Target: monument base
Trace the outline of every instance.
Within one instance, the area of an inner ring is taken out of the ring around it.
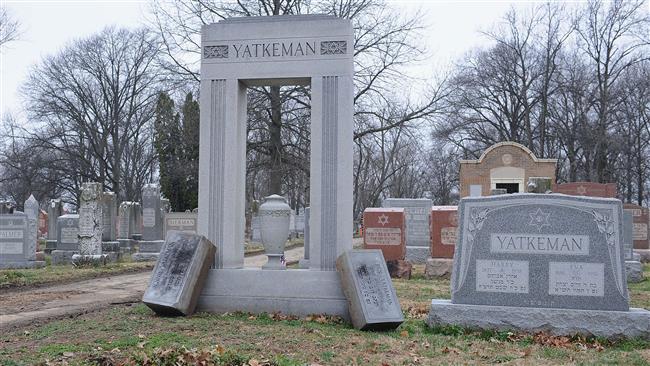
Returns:
[[[425,271],[425,276],[427,279],[438,278],[450,278],[451,276],[453,265],[453,259],[445,258],[428,258],[426,262]]]
[[[626,277],[628,283],[636,283],[640,282],[644,280],[643,271],[643,267],[640,261],[625,261]]]
[[[121,248],[119,242],[117,241],[102,241],[102,251],[103,253],[110,252],[117,252],[119,253]]]
[[[52,251],[57,249],[57,241],[55,240],[46,240],[46,247],[44,248],[44,252],[47,254],[51,254]]]
[[[406,246],[406,260],[413,264],[425,264],[427,259],[431,256],[431,251],[429,247]]]
[[[219,313],[240,311],[254,313],[269,313],[280,312],[287,315],[304,316],[312,314],[320,314],[337,315],[349,321],[348,303],[342,289],[339,273],[335,271],[321,271],[300,269],[280,270],[266,270],[254,268],[242,269],[210,269],[204,286],[198,301],[197,311],[203,311]]]
[[[650,339],[650,311],[638,308],[632,308],[628,311],[613,311],[518,307],[454,304],[448,300],[433,299],[427,322],[430,327],[452,325],[470,328],[538,332],[542,331],[557,335],[571,336],[576,335],[603,337],[613,339],[627,337],[638,337]]]
[[[150,261],[157,261],[160,253],[146,253],[138,252],[131,255],[132,260],[139,262]]]
[[[52,260],[52,264],[55,265],[68,264],[72,263],[72,257],[73,255],[78,253],[78,251],[60,250],[56,249],[58,250],[54,250],[51,252]]]
[[[80,264],[93,264],[106,265],[109,260],[109,256],[105,254],[85,255],[77,254],[72,255],[72,263],[79,265]]]
[[[132,239],[117,239],[118,242],[120,247],[120,251],[123,253],[132,253],[135,249],[136,242]]]
[[[164,240],[155,240],[153,241],[140,241],[138,244],[138,252],[145,253],[159,253],[161,250],[164,244]]]
[[[46,261],[12,261],[10,262],[0,262],[0,269],[24,269],[41,268],[46,265]]]

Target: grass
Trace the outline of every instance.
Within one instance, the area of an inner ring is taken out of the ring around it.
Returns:
[[[0,270],[0,293],[6,290],[24,287],[40,286],[57,283],[64,283],[93,278],[153,269],[154,262],[119,262],[108,264],[105,266],[90,266],[76,267],[72,265],[62,265],[52,266],[48,264],[46,267],[38,269],[22,269]]]
[[[650,341],[635,339],[612,342],[594,339],[548,337],[499,331],[473,331],[453,326],[430,328],[423,322],[428,312],[429,301],[432,297],[449,298],[449,280],[426,280],[417,274],[412,280],[393,280],[407,320],[395,331],[379,333],[357,331],[348,324],[329,318],[316,316],[302,319],[272,315],[253,315],[241,313],[217,314],[200,313],[189,317],[167,318],[157,316],[143,304],[121,305],[76,317],[4,332],[0,336],[0,365],[22,365],[39,363],[79,365],[94,364],[110,365],[122,360],[131,360],[133,365],[173,364],[181,359],[194,361],[206,358],[224,365],[279,365],[288,366],[309,364],[332,365],[383,365],[478,364],[513,363],[520,364],[614,364],[650,365]],[[633,306],[650,309],[650,279],[641,283],[630,285],[630,295]],[[650,278],[650,265],[645,265],[645,276]],[[422,267],[415,267],[416,272],[422,272]]]

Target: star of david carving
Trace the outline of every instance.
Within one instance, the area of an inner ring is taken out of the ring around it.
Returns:
[[[576,190],[578,195],[586,195],[587,190],[583,185],[579,185]]]
[[[529,214],[531,218],[531,220],[529,224],[529,226],[536,226],[539,232],[541,232],[541,229],[545,226],[550,226],[549,222],[548,221],[550,214],[550,213],[543,213],[539,207],[536,212],[532,213]]]
[[[383,214],[382,215],[378,217],[378,223],[382,225],[383,226],[389,223],[389,219],[387,215]]]

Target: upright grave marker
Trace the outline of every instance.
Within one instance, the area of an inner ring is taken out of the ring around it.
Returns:
[[[120,244],[117,240],[117,199],[114,192],[103,192],[101,199],[103,229],[102,236],[102,253],[116,253],[111,255],[118,258],[121,252],[120,248]]]
[[[33,195],[29,195],[31,196],[24,202],[24,211],[28,218],[29,226],[29,232],[28,247],[26,255],[28,260],[36,260],[36,253],[38,245],[38,221],[40,208],[38,202]]]
[[[406,255],[406,249],[405,236],[407,228],[404,208],[365,208],[363,215],[364,232],[363,241],[364,249],[378,249],[382,251],[383,256],[386,261],[399,260],[403,260]]]
[[[634,248],[642,250],[650,250],[650,239],[648,226],[650,218],[650,212],[648,208],[633,204],[628,203],[624,204],[624,209],[632,213],[633,217],[633,234]]]
[[[73,255],[79,253],[79,214],[67,214],[60,216],[57,220],[57,240],[56,249],[51,252],[53,264],[60,264],[71,263]]]
[[[137,241],[142,240],[143,224],[143,216],[142,207],[139,202],[132,202],[132,210],[130,226],[131,226],[132,238]]]
[[[0,214],[0,269],[15,268],[32,268],[45,266],[45,262],[41,261],[36,261],[34,257],[30,252],[33,247],[30,243],[32,238],[31,229],[33,228],[30,224],[28,216],[23,213],[15,213],[13,214]]]
[[[626,278],[628,283],[636,283],[641,282],[644,278],[643,271],[643,267],[639,259],[639,255],[634,253],[633,246],[633,213],[628,210],[623,210],[623,227],[624,249],[624,254],[626,273]]]
[[[49,254],[56,249],[58,224],[57,226],[58,219],[63,213],[63,207],[61,199],[51,199],[48,205],[47,211],[48,213],[48,232],[47,236],[45,252]]]
[[[572,182],[570,183],[554,184],[552,189],[554,193],[559,193],[571,195],[595,197],[614,198],[617,196],[617,187],[615,183],[606,183],[584,182]]]
[[[191,233],[196,234],[197,226],[198,215],[196,213],[188,212],[170,212],[165,214],[164,221],[164,226],[165,238],[168,232],[172,231],[177,231]]]
[[[428,257],[425,268],[425,276],[428,278],[447,277],[451,275],[453,264],[453,257],[457,238],[458,226],[458,210],[457,206],[433,206],[431,212],[430,226],[431,238],[431,258]]]
[[[533,332],[542,330],[557,334],[570,334],[579,333],[603,337],[636,336],[650,337],[650,311],[630,308],[625,276],[621,202],[615,199],[578,197],[552,194],[545,195],[522,194],[477,198],[464,198],[459,205],[460,234],[454,260],[451,288],[452,300],[433,300],[428,321],[430,325],[453,324],[471,327],[506,329],[520,329]]]
[[[160,192],[160,186],[156,184],[146,184],[142,190],[142,225],[143,229],[142,238],[138,245],[139,251],[132,256],[136,260],[156,260],[164,243],[163,236],[163,225],[162,216],[163,212],[161,203]]]
[[[131,252],[135,247],[135,242],[132,238],[132,230],[133,202],[125,201],[120,203],[119,207],[118,226],[118,236],[117,241],[119,242],[120,248],[122,252]]]
[[[384,207],[400,207],[405,209],[406,217],[406,259],[412,263],[417,264],[422,264],[426,262],[426,259],[430,257],[430,243],[429,216],[432,205],[431,199],[414,199],[392,198],[386,198],[381,205]]]
[[[94,182],[87,182],[82,184],[79,207],[79,254],[72,257],[73,262],[78,261],[105,261],[106,257],[102,251],[103,219],[103,215],[101,202],[102,196],[102,184]]]

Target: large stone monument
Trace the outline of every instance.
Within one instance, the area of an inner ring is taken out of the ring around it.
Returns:
[[[0,214],[0,269],[17,268],[33,268],[45,266],[45,262],[35,260],[35,254],[30,251],[35,248],[32,244],[33,236],[31,232],[33,228],[28,217],[25,213],[15,213],[13,214]]]
[[[383,200],[382,207],[399,207],[404,208],[406,215],[406,260],[414,264],[422,264],[426,262],[426,259],[430,257],[430,236],[429,219],[432,203],[430,199],[423,198],[419,199],[399,198],[388,198]]]
[[[47,208],[48,218],[48,230],[46,243],[45,252],[49,254],[56,249],[57,237],[57,230],[58,228],[57,223],[58,219],[63,213],[63,207],[61,199],[51,199],[49,203]]]
[[[31,196],[24,202],[24,212],[27,216],[29,221],[29,237],[27,255],[27,260],[36,260],[36,253],[38,246],[38,222],[39,214],[40,210],[38,202],[33,195],[29,195]]]
[[[353,29],[349,20],[320,15],[298,16],[249,17],[225,20],[202,27],[200,166],[199,171],[199,233],[207,237],[217,248],[214,266],[210,271],[198,305],[198,309],[218,312],[235,311],[266,312],[280,312],[298,315],[325,313],[348,317],[348,307],[335,266],[338,255],[352,248],[352,212],[353,44]],[[287,270],[244,269],[245,183],[246,143],[246,88],[264,85],[310,85],[311,95],[310,211],[310,268]]]
[[[62,264],[71,263],[73,254],[78,254],[79,250],[79,214],[67,214],[58,217],[56,226],[57,240],[56,249],[51,252],[53,264]]]
[[[650,338],[650,311],[642,309],[630,309],[625,275],[622,204],[619,200],[607,198],[591,198],[552,194],[521,194],[489,197],[474,197],[462,199],[459,208],[459,237],[454,259],[451,287],[452,300],[433,300],[428,320],[429,325],[457,325],[474,328],[517,329],[530,332],[547,331],[554,334],[567,335],[579,334],[604,337],[638,336]]]
[[[103,192],[101,183],[91,182],[82,183],[79,205],[79,254],[75,254],[72,258],[73,262],[77,262],[96,261],[105,262],[106,258],[102,251],[103,217],[101,201]]]
[[[133,259],[139,261],[152,260],[156,260],[164,243],[163,236],[163,212],[160,195],[160,186],[155,184],[146,184],[142,189],[142,239],[138,245],[138,253],[133,254]]]

